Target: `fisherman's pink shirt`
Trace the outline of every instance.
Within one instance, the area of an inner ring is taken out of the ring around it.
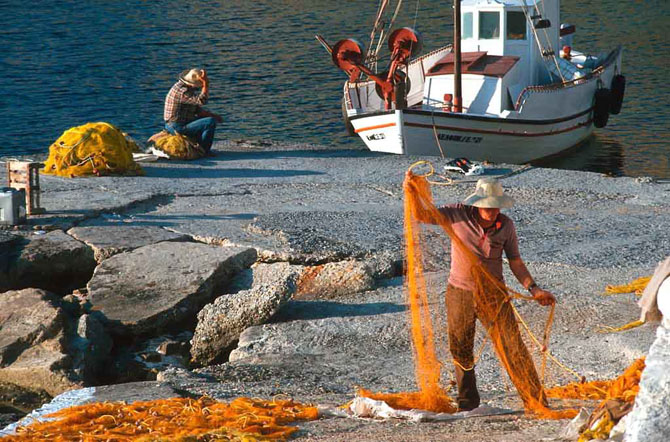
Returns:
[[[513,222],[510,218],[501,213],[492,227],[485,230],[478,224],[475,213],[476,208],[459,203],[440,207],[440,212],[445,215],[451,223],[456,234],[463,242],[467,248],[473,252],[480,259],[487,270],[496,278],[503,282],[502,254],[503,250],[508,259],[519,258],[518,240]],[[467,258],[461,250],[452,241],[451,250],[451,267],[449,279],[449,283],[454,286],[466,290],[473,291],[475,287],[470,272],[470,266]]]

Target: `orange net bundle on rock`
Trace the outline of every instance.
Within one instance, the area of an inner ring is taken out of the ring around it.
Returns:
[[[296,403],[290,400],[278,400],[268,401],[246,398],[238,398],[229,403],[220,402],[210,398],[195,399],[175,398],[131,403],[115,402],[94,403],[63,409],[46,417],[53,420],[34,423],[16,430],[16,435],[2,439],[7,442],[34,441],[171,441],[218,440],[253,441],[285,440],[299,429],[288,424],[303,420],[314,420],[318,418],[317,408]]]
[[[511,302],[512,298],[530,298],[512,291],[488,272],[479,260],[462,242],[455,233],[447,219],[433,204],[429,182],[422,176],[409,174],[404,184],[405,197],[404,214],[407,272],[406,280],[410,312],[412,340],[415,362],[415,374],[419,392],[387,394],[359,390],[360,395],[387,402],[392,407],[407,409],[415,408],[438,412],[452,413],[456,411],[456,405],[440,382],[441,364],[437,357],[436,340],[428,298],[424,268],[421,229],[422,222],[437,224],[462,251],[470,266],[475,287],[474,294],[477,317],[484,326],[500,362],[516,388],[527,412],[537,417],[554,419],[571,418],[577,414],[576,410],[555,411],[547,407],[545,393],[533,360],[521,337],[517,320],[529,330]],[[550,322],[545,329],[544,344],[530,333],[531,338],[544,352],[545,358]],[[553,316],[553,308],[550,313],[550,321]],[[474,367],[462,367],[467,370]]]

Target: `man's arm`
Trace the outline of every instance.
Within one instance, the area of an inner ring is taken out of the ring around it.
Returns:
[[[540,304],[544,306],[555,304],[556,300],[553,294],[546,290],[539,288],[535,282],[522,259],[519,257],[517,258],[509,259],[509,264],[510,268],[517,279],[532,295],[535,300]]]
[[[198,116],[201,117],[211,117],[215,119],[218,123],[222,123],[223,121],[223,117],[219,115],[204,108],[200,107],[198,111]]]

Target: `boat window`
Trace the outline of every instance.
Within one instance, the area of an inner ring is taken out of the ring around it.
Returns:
[[[498,39],[500,36],[500,16],[499,12],[479,12],[479,39]]]
[[[526,22],[525,13],[518,11],[507,11],[507,20],[506,35],[508,40],[526,40]]]
[[[473,37],[473,12],[467,12],[463,14],[462,25],[462,39],[468,39]]]

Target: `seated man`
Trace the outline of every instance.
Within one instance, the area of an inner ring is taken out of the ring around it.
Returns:
[[[168,132],[174,135],[179,134],[192,138],[202,147],[205,153],[209,153],[212,145],[217,122],[221,124],[223,120],[221,116],[207,110],[202,107],[208,101],[209,83],[206,70],[191,69],[181,73],[177,82],[172,86],[165,99],[164,113],[165,127]]]

